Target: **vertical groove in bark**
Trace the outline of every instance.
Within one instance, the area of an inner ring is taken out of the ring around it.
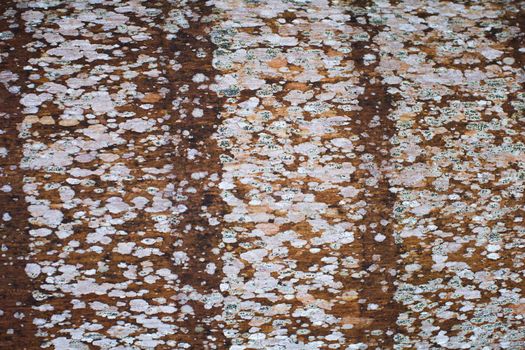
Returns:
[[[392,210],[397,198],[390,190],[388,174],[392,167],[390,151],[391,147],[390,139],[396,134],[395,124],[390,117],[393,105],[392,97],[382,82],[383,77],[377,69],[381,58],[381,51],[374,39],[384,28],[379,25],[371,24],[372,19],[369,15],[373,1],[360,1],[355,4],[366,19],[366,23],[361,26],[370,36],[369,40],[357,42],[352,46],[352,56],[360,76],[360,86],[364,88],[364,92],[358,99],[361,109],[355,119],[357,129],[363,137],[359,144],[362,148],[361,155],[362,162],[356,174],[357,182],[363,187],[360,198],[366,202],[366,211],[359,227],[361,233],[362,255],[361,269],[365,273],[359,293],[361,316],[367,323],[367,327],[363,329],[359,336],[361,342],[371,347],[378,346],[382,349],[390,348],[394,345],[393,336],[397,329],[396,322],[400,308],[394,299],[395,288],[394,283],[397,266],[398,252],[393,233]],[[367,59],[374,56],[373,60]]]
[[[217,73],[212,64],[213,52],[216,47],[210,40],[210,33],[214,18],[212,13],[213,7],[208,5],[203,1],[194,0],[187,3],[189,7],[197,16],[190,19],[189,27],[179,29],[176,40],[170,40],[163,36],[162,47],[167,56],[177,61],[183,67],[175,70],[167,61],[164,67],[170,88],[166,99],[166,109],[172,111],[175,125],[178,131],[188,134],[178,146],[182,152],[176,157],[171,158],[175,167],[173,173],[176,183],[185,182],[196,191],[187,194],[187,199],[180,202],[189,208],[177,224],[175,230],[183,241],[182,247],[187,254],[193,258],[189,267],[179,276],[182,285],[187,284],[203,295],[218,295],[220,282],[222,278],[222,261],[217,247],[222,240],[222,219],[226,209],[217,186],[222,173],[222,168],[219,156],[222,152],[212,137],[218,126],[220,108],[224,103],[224,99],[208,88],[204,88],[213,81]],[[196,311],[195,316],[190,318],[187,323],[193,339],[192,346],[208,349],[225,349],[230,345],[224,335],[218,318],[222,311],[222,306],[219,302],[211,308],[204,308],[204,302],[200,301],[192,304]],[[202,109],[202,116],[192,118],[191,114],[196,106]],[[163,8],[165,18],[172,8],[168,2]],[[188,156],[190,150],[196,150],[201,154],[195,158]],[[208,264],[213,264],[215,272],[211,274],[206,272]],[[204,82],[194,78],[200,74],[208,79]],[[208,174],[203,178],[192,178],[192,174]],[[174,99],[180,102],[175,106],[170,105]]]
[[[25,33],[19,10],[15,11],[16,1],[1,1],[0,6],[0,14],[4,16],[0,21],[0,32],[12,31],[15,35],[10,39],[0,41],[0,50],[2,54],[0,62],[0,73],[5,74],[0,89],[0,148],[7,150],[7,154],[0,157],[0,304],[0,349],[38,349],[39,342],[34,335],[35,329],[33,324],[31,307],[33,303],[32,290],[34,285],[25,272],[25,265],[31,261],[27,259],[30,248],[30,243],[27,235],[29,218],[22,188],[23,182],[19,167],[22,156],[22,150],[19,143],[17,126],[24,118],[20,112],[19,95],[13,91],[8,91],[9,87],[18,86],[24,91],[25,81],[28,74],[22,69],[27,63],[27,57],[24,46],[32,37]],[[18,76],[12,80],[4,78],[9,71]]]
[[[374,127],[362,129],[366,134],[364,152],[370,154],[373,158],[372,163],[374,167],[366,170],[376,171],[380,174],[373,174],[363,171],[361,177],[364,181],[371,176],[377,178],[377,183],[371,186],[365,186],[367,190],[363,198],[367,203],[367,211],[362,222],[365,228],[361,235],[363,260],[361,269],[368,272],[365,276],[359,298],[367,301],[361,305],[362,317],[372,320],[369,326],[362,334],[362,341],[372,346],[379,345],[387,348],[393,345],[393,335],[396,329],[396,321],[398,314],[398,306],[393,297],[395,292],[394,280],[397,266],[398,250],[394,240],[391,214],[397,197],[390,190],[387,173],[391,167],[389,150],[390,146],[390,139],[395,133],[394,123],[388,118],[391,106],[390,97],[384,86],[380,83],[379,78],[375,78],[375,83],[370,83],[368,78],[376,75],[370,70],[363,82],[365,93],[360,100],[360,104],[363,108],[359,115],[361,123],[367,125],[373,122],[373,116],[377,117],[378,125]],[[366,306],[371,304],[378,305],[377,310]],[[374,336],[372,332],[378,330],[383,332]]]

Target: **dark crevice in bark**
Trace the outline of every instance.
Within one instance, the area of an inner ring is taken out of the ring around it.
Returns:
[[[5,147],[8,152],[7,157],[0,157],[0,187],[11,186],[11,191],[0,191],[0,217],[7,213],[12,218],[0,218],[0,238],[2,246],[2,251],[0,255],[0,309],[4,313],[0,318],[0,349],[38,349],[39,343],[34,335],[35,329],[33,324],[31,307],[34,301],[32,295],[33,283],[25,272],[25,267],[29,260],[29,241],[27,221],[29,217],[24,198],[23,188],[23,176],[20,172],[19,166],[22,156],[22,149],[18,135],[17,125],[24,119],[19,102],[20,94],[8,91],[9,86],[20,85],[23,91],[28,72],[20,69],[27,64],[28,56],[23,46],[31,40],[31,35],[24,31],[24,24],[18,11],[13,22],[17,24],[17,28],[9,28],[9,21],[2,20],[0,24],[0,32],[9,30],[15,34],[14,38],[1,42],[0,51],[7,54],[0,63],[0,72],[10,71],[18,75],[17,80],[9,83],[0,85],[0,111],[1,129],[5,132],[0,137],[0,147]],[[15,8],[16,4],[12,0],[0,3],[0,11],[4,14],[7,10]]]
[[[394,102],[376,69],[380,59],[379,50],[373,41],[375,36],[381,31],[380,27],[367,24],[363,29],[369,33],[370,39],[366,42],[358,42],[353,45],[352,57],[360,74],[359,86],[364,87],[364,92],[359,98],[359,105],[362,109],[358,113],[355,129],[360,135],[359,145],[363,147],[362,153],[372,157],[369,161],[361,160],[360,166],[355,175],[364,190],[360,196],[367,204],[366,213],[360,223],[364,228],[361,232],[362,256],[362,270],[367,272],[363,279],[359,295],[361,300],[360,311],[363,320],[367,320],[368,326],[360,333],[359,340],[365,344],[383,349],[392,348],[394,343],[393,337],[397,329],[396,322],[400,307],[394,300],[395,287],[394,283],[399,253],[394,240],[392,216],[392,209],[396,200],[395,194],[391,193],[387,173],[391,165],[390,154],[390,140],[396,133],[395,123],[389,117]],[[367,63],[364,57],[368,54],[374,55],[377,60]],[[366,182],[375,178],[375,183]],[[382,331],[374,335],[373,331]]]
[[[222,239],[222,224],[212,225],[208,219],[212,217],[221,220],[226,210],[226,205],[220,196],[221,190],[217,187],[222,171],[220,159],[221,150],[212,137],[218,124],[219,110],[225,100],[210,89],[198,88],[203,84],[210,84],[218,73],[212,65],[213,51],[217,48],[210,40],[212,6],[208,6],[202,1],[189,1],[187,5],[199,17],[190,19],[189,28],[181,28],[176,34],[176,39],[170,40],[163,36],[162,43],[164,54],[173,59],[183,67],[175,70],[168,64],[164,67],[170,90],[166,99],[167,104],[166,109],[172,116],[170,121],[175,127],[171,130],[188,131],[189,137],[183,138],[178,148],[185,153],[173,155],[172,160],[175,166],[173,173],[175,184],[186,180],[197,191],[187,194],[188,198],[182,202],[188,208],[176,226],[174,242],[178,238],[182,239],[184,250],[190,257],[190,267],[183,271],[177,271],[182,285],[190,285],[196,290],[204,295],[219,292],[219,285],[222,279],[222,259],[216,250]],[[216,319],[223,313],[220,306],[205,310],[203,302],[196,302],[191,304],[196,313],[184,325],[191,331],[189,342],[196,348],[209,349],[226,349],[230,341],[223,336],[221,325]],[[195,149],[202,154],[194,159],[188,159],[186,152],[190,149]],[[193,82],[193,77],[199,73],[205,75],[209,80],[205,82]],[[190,115],[195,107],[203,109],[203,117],[195,118]],[[209,263],[216,264],[216,273],[211,275],[204,271]],[[205,171],[209,174],[203,179],[192,179],[191,174]],[[172,5],[166,4],[162,10],[167,17]],[[182,102],[177,108],[170,105],[175,98]],[[215,185],[209,186],[211,174],[216,174]],[[197,98],[200,105],[194,104]],[[186,117],[181,116],[181,111],[185,113]],[[196,54],[205,52],[204,56]]]

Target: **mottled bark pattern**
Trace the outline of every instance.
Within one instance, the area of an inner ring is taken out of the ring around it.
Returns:
[[[525,226],[524,222],[525,156],[525,5],[524,1],[172,0],[5,0],[0,7],[0,349],[72,349],[196,349],[340,350],[389,349],[525,349]]]

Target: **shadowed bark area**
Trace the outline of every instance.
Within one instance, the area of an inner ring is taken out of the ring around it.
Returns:
[[[224,103],[208,86],[216,74],[212,64],[214,46],[210,41],[211,7],[200,1],[162,1],[142,6],[102,3],[55,3],[47,6],[2,3],[6,19],[2,23],[4,56],[1,63],[3,132],[1,141],[8,154],[0,159],[3,171],[1,192],[3,248],[1,276],[3,282],[1,308],[3,313],[0,340],[2,347],[37,349],[40,345],[57,349],[119,348],[129,345],[162,349],[177,349],[189,346],[205,349],[220,349],[229,347],[220,327],[221,296],[218,292],[222,266],[217,250],[224,207],[217,186],[221,171],[217,145],[210,136],[216,128],[219,107]],[[11,38],[5,34],[9,29],[15,35]]]

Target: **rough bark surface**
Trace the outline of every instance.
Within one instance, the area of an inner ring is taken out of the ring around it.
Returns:
[[[523,193],[525,188],[525,5],[524,1],[175,0],[5,0],[0,5],[0,349],[161,349],[376,350],[391,349],[525,349],[525,209]]]

